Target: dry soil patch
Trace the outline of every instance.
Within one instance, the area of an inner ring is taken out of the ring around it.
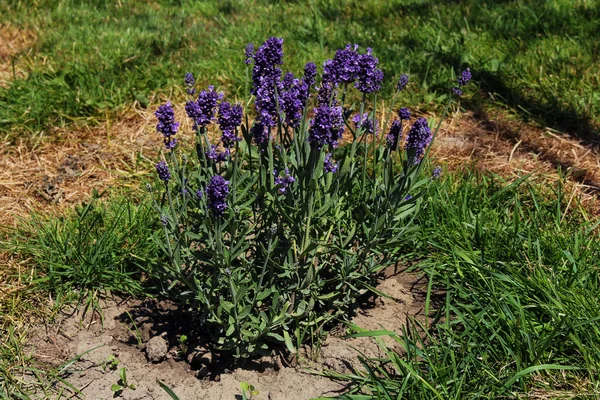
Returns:
[[[114,397],[110,387],[119,380],[118,371],[122,366],[126,368],[128,380],[136,386],[135,390],[126,389],[119,395],[124,399],[169,399],[168,395],[157,385],[157,380],[164,382],[182,399],[240,399],[240,382],[250,382],[260,393],[257,399],[287,400],[308,399],[324,395],[334,395],[344,387],[340,383],[310,372],[328,370],[344,373],[351,373],[351,366],[358,366],[358,351],[369,357],[384,356],[375,342],[368,338],[348,339],[343,338],[344,328],[338,329],[339,334],[330,334],[316,358],[305,348],[297,359],[279,355],[254,361],[242,366],[234,366],[214,355],[208,356],[209,361],[194,362],[192,354],[196,354],[198,346],[191,344],[184,355],[178,342],[181,333],[185,332],[185,314],[169,303],[108,300],[103,308],[104,326],[97,316],[83,318],[80,312],[61,316],[55,324],[39,328],[29,345],[39,361],[56,366],[83,354],[69,369],[73,371],[67,380],[83,393],[83,398],[98,399]],[[399,332],[409,316],[422,313],[422,292],[426,284],[415,274],[397,273],[381,281],[378,287],[392,298],[378,298],[372,308],[360,308],[351,322],[366,329],[388,329]],[[148,361],[147,348],[151,341],[162,341],[167,344],[164,361],[156,363]],[[120,362],[114,371],[106,366],[109,356],[116,356]],[[130,319],[135,321],[143,344],[139,347],[136,333]]]

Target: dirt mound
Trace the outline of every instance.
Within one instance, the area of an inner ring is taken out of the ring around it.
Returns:
[[[111,386],[119,381],[119,370],[126,368],[127,383],[135,385],[135,390],[127,388],[118,393],[121,399],[170,399],[156,381],[164,382],[182,399],[241,399],[240,382],[249,382],[260,392],[256,399],[289,400],[308,399],[324,395],[334,395],[342,388],[341,384],[311,372],[329,370],[344,373],[352,372],[351,366],[359,365],[357,361],[358,352],[370,357],[383,356],[375,342],[367,338],[344,339],[345,326],[341,326],[327,338],[320,350],[305,348],[297,358],[282,353],[236,366],[207,352],[201,344],[190,342],[189,347],[181,345],[181,336],[190,326],[186,314],[170,303],[151,301],[109,301],[103,305],[103,324],[97,314],[92,318],[82,316],[81,311],[61,316],[56,324],[38,329],[34,339],[30,341],[31,350],[39,361],[58,367],[71,360],[77,359],[68,369],[67,380],[82,393],[84,399],[110,398],[114,396]],[[360,308],[351,322],[366,329],[388,329],[399,332],[409,316],[422,313],[422,293],[426,284],[413,274],[390,274],[377,287],[391,298],[376,298],[373,307]],[[148,361],[150,351],[155,357],[158,353],[160,362]],[[158,342],[158,351],[154,346]]]

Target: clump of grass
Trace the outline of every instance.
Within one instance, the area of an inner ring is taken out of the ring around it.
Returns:
[[[60,303],[75,294],[80,302],[86,300],[86,305],[96,307],[96,300],[100,295],[112,292],[124,294],[141,295],[145,293],[144,282],[149,266],[159,258],[158,252],[151,239],[152,234],[158,223],[153,211],[146,201],[136,204],[130,199],[121,196],[102,202],[96,192],[93,198],[65,216],[47,218],[36,214],[19,225],[11,242],[12,251],[22,258],[28,258],[33,268],[34,282],[40,290],[47,290],[56,295]]]
[[[362,366],[352,375],[335,377],[351,381],[351,389],[338,399],[426,399],[524,397],[534,390],[549,393],[598,396],[598,373],[600,369],[600,312],[598,308],[600,288],[597,260],[600,250],[600,240],[597,234],[598,222],[588,221],[585,212],[576,208],[566,209],[561,185],[550,192],[524,179],[508,184],[495,176],[468,174],[460,179],[446,179],[443,185],[431,187],[429,206],[421,216],[422,232],[417,254],[426,258],[421,267],[432,281],[425,309],[438,308],[433,320],[410,319],[402,332],[365,332],[360,330],[352,336],[372,336],[391,335],[402,350],[397,352],[380,343],[387,356],[376,360],[362,359]]]

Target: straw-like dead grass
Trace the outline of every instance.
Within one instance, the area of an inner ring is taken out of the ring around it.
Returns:
[[[72,131],[64,129],[54,133],[53,140],[35,144],[18,144],[3,148],[0,163],[0,225],[14,225],[19,217],[24,217],[34,210],[47,213],[58,213],[87,199],[94,188],[100,191],[110,188],[137,190],[142,187],[141,181],[152,169],[152,163],[157,159],[160,146],[160,136],[155,132],[154,109],[132,108],[117,120],[107,122],[95,127],[80,128]],[[562,133],[510,120],[501,116],[485,119],[477,119],[471,113],[455,114],[444,123],[434,145],[433,154],[438,163],[445,164],[451,170],[467,165],[482,170],[489,170],[508,178],[514,178],[531,173],[539,175],[550,185],[558,179],[557,166],[570,169],[567,182],[574,194],[581,194],[583,203],[593,210],[599,208],[596,195],[600,189],[600,164],[596,150]],[[191,127],[182,109],[176,109],[177,119],[182,122],[178,139],[185,143],[191,139]]]
[[[117,191],[142,189],[142,180],[150,173],[162,147],[161,136],[155,130],[154,108],[144,109],[134,107],[124,113],[120,118],[106,122],[94,127],[81,127],[74,130],[60,129],[53,132],[52,138],[34,142],[30,140],[2,147],[0,151],[0,226],[15,226],[19,218],[28,216],[32,211],[54,214],[59,214],[67,209],[88,199],[94,188],[100,192],[109,189]],[[193,142],[191,125],[183,109],[178,109],[175,117],[182,123],[176,139],[185,144]]]
[[[488,170],[506,178],[514,179],[531,173],[548,185],[555,185],[560,178],[558,168],[562,168],[562,174],[566,176],[566,187],[573,199],[580,195],[581,203],[589,212],[595,215],[600,214],[600,205],[597,198],[600,193],[600,164],[597,151],[589,144],[585,144],[564,133],[515,121],[499,114],[482,119],[475,118],[472,113],[456,114],[445,122],[433,146],[432,153],[438,163],[445,164],[450,170],[468,166],[481,170]]]
[[[9,23],[2,23],[0,26],[0,86],[6,86],[8,82],[16,77],[21,77],[25,76],[23,63],[16,56],[31,48],[37,39],[36,35],[33,31],[19,28]]]

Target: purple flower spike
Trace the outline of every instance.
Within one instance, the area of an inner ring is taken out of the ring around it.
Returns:
[[[207,90],[200,92],[197,101],[187,101],[185,108],[187,114],[194,122],[199,127],[204,127],[212,122],[215,116],[215,111],[218,101],[223,97],[223,93],[218,93],[214,90],[214,86],[209,86]]]
[[[464,86],[467,85],[472,78],[470,68],[465,69],[467,70],[462,71],[461,75],[457,80],[457,81],[460,86]]]
[[[295,182],[295,178],[289,174],[289,170],[285,169],[285,173],[283,177],[278,176],[278,174],[276,170],[272,171],[275,176],[275,177],[274,181],[275,185],[280,186],[277,191],[281,194],[285,194],[290,185]]]
[[[392,151],[397,150],[398,144],[400,140],[402,133],[402,120],[395,119],[392,123],[392,125],[389,132],[386,136],[386,143],[388,148]]]
[[[221,139],[225,147],[230,148],[238,141],[242,138],[237,137],[235,131],[241,125],[243,112],[241,104],[237,104],[233,106],[227,101],[222,101],[219,106],[218,119],[219,126],[223,133],[223,134]]]
[[[219,175],[214,175],[211,179],[205,190],[207,196],[208,204],[208,208],[210,209],[214,216],[222,216],[227,208],[226,200],[229,193],[229,181],[226,181],[223,177]]]
[[[311,121],[311,125],[309,129],[309,136],[308,140],[312,147],[320,150],[326,143],[334,147],[336,147],[340,138],[341,138],[344,130],[344,126],[341,107],[330,107],[326,105],[318,106],[314,111],[314,116]]]
[[[267,143],[270,137],[269,132],[269,128],[260,122],[256,122],[254,126],[251,129],[251,134],[254,141],[258,146],[262,146],[263,144]]]
[[[335,84],[328,82],[323,82],[319,88],[317,95],[317,101],[319,106],[337,106],[338,104],[337,98],[337,94],[334,89],[336,88]]]
[[[362,132],[368,134],[378,134],[377,121],[373,118],[369,118],[369,113],[363,113],[362,117],[358,114],[354,116],[352,120],[355,124],[356,129],[362,129]]]
[[[254,57],[254,46],[252,43],[248,43],[245,49],[245,54],[246,58],[244,62],[245,62],[246,65],[250,65],[251,64]]]
[[[314,62],[309,62],[305,65],[304,72],[304,76],[303,80],[309,87],[314,85],[316,81],[317,68]]]
[[[196,190],[196,195],[198,199],[201,199],[203,197],[203,193],[201,189],[197,189],[199,190]]]
[[[441,176],[442,172],[442,170],[441,166],[436,166],[434,170],[433,169],[432,177],[433,179],[437,179]]]
[[[225,149],[225,151],[221,152],[216,149],[216,146],[212,145],[210,150],[205,153],[207,158],[211,159],[215,162],[222,162],[226,160],[229,156],[230,152],[228,148]]]
[[[398,112],[398,115],[401,120],[409,120],[411,116],[410,110],[406,107],[403,107],[405,108],[401,108]]]
[[[333,59],[325,61],[324,65],[323,81],[330,83],[344,83],[348,84],[355,81],[360,70],[359,61],[360,56],[357,51],[358,49],[358,45],[347,44],[346,49],[337,50]]]
[[[325,156],[324,163],[324,170],[329,173],[333,173],[337,172],[338,168],[338,164],[331,160],[332,155],[333,154],[329,153]]]
[[[367,53],[360,55],[358,64],[359,64],[358,80],[355,85],[358,90],[364,93],[370,93],[380,90],[384,75],[381,70],[377,68],[379,60],[373,56],[371,48],[367,48]]]
[[[192,73],[189,72],[185,74],[185,76],[184,81],[187,88],[187,92],[190,96],[191,95],[195,94],[195,89],[193,88],[195,84],[195,79]]]
[[[177,141],[176,139],[166,140],[165,138],[165,146],[167,150],[172,150],[176,147]]]
[[[405,89],[409,81],[409,76],[406,74],[402,74],[399,79],[397,84],[396,89],[399,91],[401,91]]]
[[[408,134],[405,146],[405,149],[414,151],[413,160],[413,164],[418,164],[422,155],[432,139],[431,135],[431,131],[425,118],[418,118],[411,128]]]
[[[160,179],[166,183],[170,180],[171,175],[169,169],[167,165],[164,161],[160,161],[160,162],[156,164],[156,170],[158,175]]]
[[[158,120],[156,130],[164,135],[166,140],[167,140],[172,136],[176,134],[180,124],[176,122],[173,108],[171,103],[167,102],[166,104],[159,106],[155,114]]]
[[[283,64],[283,39],[276,38],[272,37],[263,43],[254,55],[253,82],[252,93],[256,98],[255,103],[259,118],[263,124],[271,127],[277,125],[279,117],[277,111],[277,94],[282,93],[282,85],[280,81],[281,73],[281,69],[277,66]]]
[[[282,84],[284,92],[281,95],[281,108],[285,115],[285,124],[292,127],[297,127],[300,123],[302,118],[303,112],[308,96],[308,86],[304,82],[294,78],[292,74],[288,72],[285,76]]]
[[[453,91],[455,95],[460,96],[463,94],[461,87],[467,85],[470,81],[472,78],[470,68],[465,69],[467,70],[463,70],[457,80],[458,86],[453,88]]]

